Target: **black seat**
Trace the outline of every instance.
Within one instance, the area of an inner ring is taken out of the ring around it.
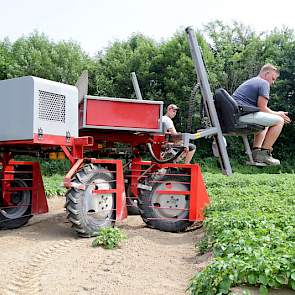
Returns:
[[[258,132],[264,129],[266,127],[259,125],[255,124],[243,123],[238,120],[241,116],[259,111],[259,108],[252,106],[238,105],[236,101],[232,98],[226,90],[222,88],[216,90],[214,97],[214,102],[220,124],[223,133],[230,135],[240,135],[254,133]]]

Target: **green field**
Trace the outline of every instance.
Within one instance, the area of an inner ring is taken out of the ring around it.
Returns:
[[[256,286],[261,294],[268,294],[270,289],[288,288],[295,291],[295,179],[294,168],[284,165],[277,167],[255,168],[234,163],[233,168],[235,172],[232,176],[228,177],[221,174],[214,160],[201,163],[204,179],[212,202],[206,213],[206,220],[204,225],[205,237],[196,247],[198,255],[211,250],[214,256],[213,260],[203,271],[198,273],[192,278],[189,289],[190,294],[229,294],[233,286]],[[63,195],[66,191],[62,186],[63,176],[57,174],[43,177],[47,196]]]
[[[236,173],[230,177],[226,177],[220,174],[205,172],[204,177],[211,200],[211,206],[206,210],[205,237],[196,247],[200,255],[206,251],[213,251],[214,259],[202,272],[196,274],[192,280],[189,289],[191,294],[229,294],[231,287],[245,285],[259,287],[260,294],[268,294],[269,288],[289,288],[295,290],[295,174],[291,173],[267,174],[261,172],[265,170],[253,170],[257,173],[247,174]]]

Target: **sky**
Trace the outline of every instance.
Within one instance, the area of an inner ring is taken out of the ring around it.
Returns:
[[[103,50],[116,40],[126,40],[134,33],[141,33],[158,41],[166,40],[172,37],[175,32],[190,26],[195,30],[203,28],[207,23],[218,19],[229,25],[236,21],[250,27],[257,32],[270,31],[276,27],[281,28],[285,26],[291,29],[295,29],[295,19],[294,15],[295,1],[290,0],[207,0],[89,0],[0,0],[0,41],[7,37],[13,42],[20,37],[28,35],[36,30],[40,33],[44,33],[52,41],[68,40],[76,41],[86,53],[93,55],[97,52]]]

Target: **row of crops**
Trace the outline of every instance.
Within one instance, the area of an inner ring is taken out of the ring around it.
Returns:
[[[236,174],[231,177],[226,177],[219,174],[204,173],[204,177],[207,184],[207,189],[212,202],[206,213],[207,218],[205,224],[205,237],[198,245],[199,254],[212,250],[214,257],[213,261],[202,271],[196,274],[191,281],[189,289],[191,294],[229,294],[233,286],[258,286],[260,294],[268,294],[271,288],[289,288],[295,290],[295,174]]]

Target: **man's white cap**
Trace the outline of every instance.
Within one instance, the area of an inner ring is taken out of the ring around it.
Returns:
[[[179,110],[179,106],[178,108],[177,105],[173,104],[169,104],[171,105],[168,105],[167,110],[173,109],[174,110]]]

